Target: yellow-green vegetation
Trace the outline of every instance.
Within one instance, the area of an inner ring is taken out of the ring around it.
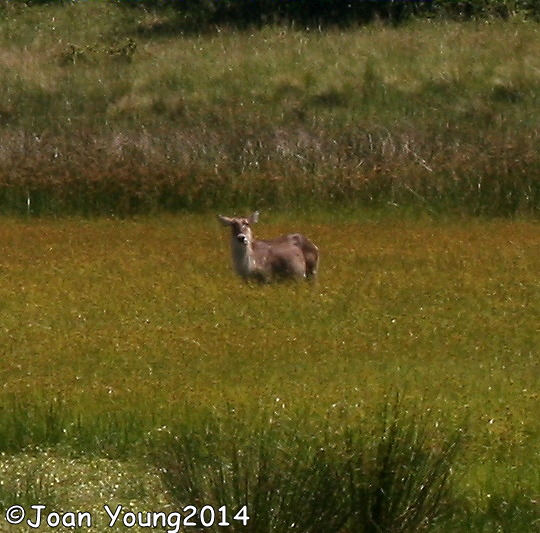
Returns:
[[[202,35],[171,33],[171,12],[122,8],[118,2],[80,1],[31,6],[13,1],[0,4],[0,211],[0,302],[0,506],[44,504],[55,511],[88,510],[102,517],[91,529],[105,529],[103,505],[119,502],[127,509],[168,512],[188,504],[238,507],[247,502],[255,515],[245,533],[283,532],[536,531],[540,520],[538,463],[540,306],[540,236],[535,218],[540,203],[539,160],[539,26],[517,18],[460,23],[435,20],[414,21],[397,28],[376,24],[355,29],[318,31],[274,26],[246,32],[221,27]],[[219,206],[227,216],[235,210],[262,208],[259,238],[294,230],[306,233],[321,249],[320,278],[316,284],[247,285],[235,276],[230,265],[229,237],[214,217]],[[95,215],[140,215],[136,218],[82,218]],[[36,218],[39,214],[77,215]],[[0,516],[0,531],[10,529]]]
[[[460,428],[465,432],[457,466],[460,491],[482,511],[500,497],[493,516],[498,516],[510,496],[527,505],[540,488],[537,472],[529,467],[538,460],[539,294],[537,277],[540,239],[536,222],[464,219],[444,222],[391,216],[379,218],[321,213],[302,218],[265,213],[256,234],[265,238],[296,227],[312,237],[322,251],[318,284],[247,285],[235,276],[230,265],[228,236],[212,214],[127,220],[1,220],[0,341],[2,348],[2,441],[5,452],[50,448],[74,458],[91,454],[126,461],[144,455],[145,443],[187,419],[197,421],[196,412],[243,417],[260,409],[277,409],[288,421],[301,420],[299,432],[313,426],[318,417],[337,425],[349,415],[369,420],[381,402],[398,392],[413,412],[425,409],[433,421],[430,433]]]

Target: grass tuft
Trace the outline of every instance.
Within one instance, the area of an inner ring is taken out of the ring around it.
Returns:
[[[432,439],[439,423],[424,416],[409,412],[397,402],[392,404],[386,404],[378,415],[380,426],[367,438],[363,435],[351,435],[348,443],[351,458],[348,468],[349,489],[352,507],[352,530],[367,533],[383,532],[404,533],[432,530],[434,524],[446,515],[454,482],[452,476],[461,437],[461,429],[449,435],[440,443]]]
[[[199,508],[206,504],[216,509],[224,506],[235,514],[244,509],[249,517],[247,523],[231,517],[229,530],[250,532],[307,531],[335,532],[340,530],[346,520],[343,485],[332,452],[323,445],[319,436],[307,435],[298,427],[298,420],[291,419],[276,411],[252,424],[240,423],[238,412],[232,411],[226,416],[213,414],[200,420],[190,420],[169,429],[160,439],[159,451],[154,454],[154,461],[171,498],[180,509],[190,503]]]
[[[402,407],[397,405],[383,407],[381,431],[370,432],[368,422],[344,414],[329,416],[325,420],[277,409],[252,423],[246,423],[244,414],[234,410],[225,415],[211,413],[198,419],[196,414],[183,423],[161,433],[154,461],[173,501],[181,509],[191,502],[198,508],[208,503],[215,509],[225,505],[229,510],[246,508],[250,518],[247,525],[233,520],[230,531],[269,532],[292,531],[329,533],[348,529],[361,532],[408,532],[426,529],[442,516],[452,486],[450,473],[457,453],[459,438],[458,432],[437,445],[431,428],[426,427],[424,421],[402,412]]]

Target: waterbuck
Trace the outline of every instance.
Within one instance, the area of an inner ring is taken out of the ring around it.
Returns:
[[[231,248],[233,264],[237,274],[246,280],[253,279],[263,282],[279,279],[295,278],[300,279],[314,279],[317,274],[319,255],[318,248],[305,236],[301,234],[288,234],[269,240],[254,240],[251,225],[258,221],[259,213],[255,212],[249,217],[237,217],[231,218],[219,215],[218,218],[222,224],[231,228]]]

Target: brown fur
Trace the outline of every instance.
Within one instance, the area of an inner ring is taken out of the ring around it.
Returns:
[[[284,235],[270,240],[255,240],[250,226],[258,220],[258,211],[249,217],[230,218],[217,215],[223,225],[231,227],[231,248],[233,264],[237,273],[245,279],[255,279],[265,282],[275,279],[297,278],[312,279],[316,277],[318,268],[319,252],[316,246],[305,236],[297,233]]]

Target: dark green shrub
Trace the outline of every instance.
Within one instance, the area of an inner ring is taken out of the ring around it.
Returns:
[[[433,438],[433,433],[436,429],[436,422],[408,412],[397,403],[383,407],[379,426],[367,437],[354,431],[349,434],[348,445],[350,458],[347,464],[348,493],[351,504],[351,530],[360,533],[376,533],[382,531],[390,533],[404,533],[428,530],[445,514],[445,503],[449,501],[452,485],[451,474],[460,439],[460,433],[456,432],[441,442]]]
[[[229,530],[262,533],[287,531],[333,533],[343,530],[361,533],[419,531],[432,525],[441,517],[452,487],[452,467],[458,447],[459,431],[441,440],[427,419],[409,414],[397,405],[383,407],[380,428],[370,429],[372,422],[341,415],[321,419],[303,414],[272,413],[253,424],[239,423],[240,413],[233,412],[226,416],[213,413],[188,416],[183,422],[160,433],[152,460],[157,466],[172,501],[181,509],[190,504],[200,509],[207,504],[217,510],[223,506],[234,513],[245,507],[250,518],[247,524],[233,520]],[[215,524],[209,529],[217,531],[221,528]]]

